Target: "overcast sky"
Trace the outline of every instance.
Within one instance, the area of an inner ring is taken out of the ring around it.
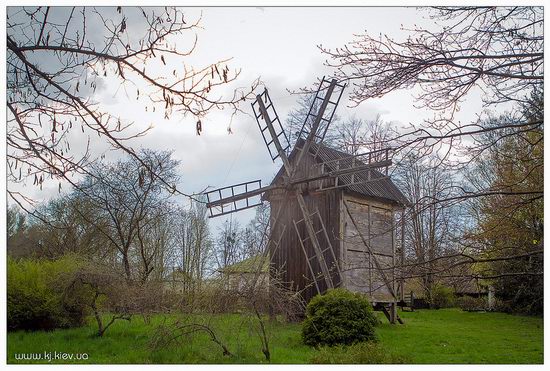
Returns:
[[[325,58],[317,47],[318,43],[328,47],[339,47],[352,40],[354,34],[368,33],[372,35],[387,34],[397,39],[405,39],[406,33],[399,28],[416,24],[431,27],[429,20],[423,18],[427,13],[413,8],[334,7],[312,8],[264,8],[242,7],[238,8],[193,8],[186,10],[190,18],[197,17],[202,10],[202,29],[198,30],[198,46],[188,63],[201,67],[232,56],[231,68],[241,68],[238,86],[247,86],[259,76],[270,90],[270,94],[282,121],[296,102],[297,96],[289,94],[286,90],[310,85],[318,78],[330,74],[330,70],[323,66]],[[195,120],[176,114],[166,121],[159,110],[155,113],[145,111],[143,104],[127,97],[115,82],[107,79],[95,98],[111,113],[116,114],[140,127],[155,125],[147,136],[132,143],[133,148],[146,147],[156,149],[174,150],[174,158],[181,160],[181,190],[187,193],[199,192],[208,186],[217,187],[260,178],[266,185],[281,164],[272,162],[252,116],[240,115],[234,118],[231,126],[233,134],[226,133],[230,118],[230,111],[214,112],[203,120],[203,135],[197,136],[195,132]],[[349,108],[347,98],[343,97],[337,112],[343,118],[352,115],[368,119],[380,114],[384,120],[402,126],[410,122],[419,122],[430,113],[414,108],[412,91],[400,91],[365,103],[355,108]],[[37,200],[44,200],[57,195],[57,182],[44,185],[42,192],[33,187],[27,187],[24,192]],[[461,113],[463,120],[472,119],[481,106],[477,99],[470,99]],[[99,154],[107,148],[99,142],[93,142],[93,150]],[[254,214],[253,210],[240,213],[239,220],[244,222]],[[187,45],[190,39],[187,35],[177,45]],[[108,152],[106,158],[113,159],[121,155]],[[248,103],[242,109],[252,112]],[[216,220],[215,225],[223,220]]]

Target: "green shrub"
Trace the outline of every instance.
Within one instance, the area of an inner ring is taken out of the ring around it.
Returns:
[[[411,362],[406,357],[393,354],[379,344],[372,342],[361,342],[351,345],[339,345],[331,347],[321,347],[318,353],[315,354],[310,361],[310,363],[319,364],[401,364]]]
[[[431,307],[436,309],[443,308],[449,308],[454,306],[456,298],[453,289],[449,287],[439,284],[437,284],[432,290],[430,303]]]
[[[307,306],[306,317],[302,325],[302,337],[305,344],[313,346],[322,345],[351,344],[357,342],[372,340],[376,340],[375,331],[375,326],[378,322],[371,305],[365,297],[357,293],[353,293],[343,289],[334,289],[329,291],[324,295],[318,295],[313,298]]]
[[[65,257],[54,261],[25,259],[15,260],[8,257],[7,264],[7,320],[8,330],[50,330],[56,328],[64,328],[82,325],[85,317],[83,301],[78,298],[64,296],[67,283],[66,276],[78,268],[78,261],[72,257]]]
[[[479,311],[486,310],[487,306],[487,301],[482,298],[476,298],[468,296],[462,296],[464,297],[457,298],[456,302],[459,308],[460,308],[465,311]]]

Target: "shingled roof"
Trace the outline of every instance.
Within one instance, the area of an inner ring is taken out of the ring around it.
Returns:
[[[355,181],[358,178],[365,180],[364,183],[350,185],[342,187],[346,190],[360,195],[374,198],[394,203],[400,206],[405,206],[409,204],[408,200],[392,181],[390,177],[386,177],[380,172],[374,169],[355,173]],[[324,162],[342,159],[349,158],[350,154],[322,145],[313,143],[310,148],[309,152],[313,154],[317,152],[317,162]],[[289,157],[291,163],[297,152],[297,147],[302,147],[304,140],[300,138]],[[340,182],[347,184],[351,183],[351,174],[339,176]],[[275,184],[284,171],[282,166],[270,184]],[[380,177],[380,180],[372,181],[372,180]],[[370,171],[370,181],[367,181]],[[358,165],[365,164],[359,161]]]

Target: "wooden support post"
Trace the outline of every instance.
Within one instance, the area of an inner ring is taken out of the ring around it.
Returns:
[[[380,309],[391,324],[391,316],[385,304],[381,304],[379,307]]]
[[[394,302],[390,304],[390,322],[391,324],[395,324],[397,319],[397,306],[395,302]]]
[[[373,261],[374,256],[371,252],[369,248],[368,250],[368,266],[369,270],[368,271],[369,293],[369,297],[373,298],[372,297],[373,291],[373,279],[372,274],[374,266]],[[367,242],[370,247],[371,241],[371,226],[372,222],[371,215],[371,206],[369,203],[367,206]],[[350,217],[351,219],[351,214]]]
[[[392,258],[391,256],[392,262],[392,267],[391,271],[392,277],[391,276],[392,290],[395,292],[400,289],[399,284],[397,288],[396,287],[396,261],[395,257],[396,253],[396,248],[395,244],[396,236],[395,219],[394,221],[395,216],[393,208],[391,210],[391,236]],[[397,301],[397,297],[396,296],[395,301]],[[398,294],[401,296],[401,293]]]
[[[401,301],[404,301],[404,292],[405,286],[404,288],[405,278],[404,266],[405,262],[405,208],[403,208],[401,212],[401,258],[400,281],[400,296]]]

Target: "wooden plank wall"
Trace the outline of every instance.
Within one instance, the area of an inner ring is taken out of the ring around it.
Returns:
[[[272,214],[275,215],[279,207],[283,204],[280,214],[279,220],[275,225],[273,232],[273,240],[278,240],[285,226],[278,248],[271,252],[271,259],[272,267],[279,277],[286,285],[294,290],[303,290],[302,295],[306,302],[318,293],[300,243],[299,238],[293,223],[302,220],[303,216],[294,195],[288,192],[276,192],[269,196]],[[315,212],[317,207],[327,230],[336,258],[340,256],[340,245],[339,232],[341,189],[314,193],[304,192],[304,198],[310,212]],[[298,170],[299,176],[308,176],[312,170],[313,156],[307,156]],[[324,256],[329,268],[333,268],[337,263],[333,258],[330,251],[325,251]],[[304,222],[299,222],[298,227],[299,234],[303,238],[308,236]],[[309,239],[304,245],[309,256],[314,256],[314,249]],[[323,251],[328,245],[326,239],[322,233],[317,236]],[[332,269],[332,279],[336,286],[341,282],[336,269]],[[317,260],[313,258],[312,265],[315,275],[321,271]],[[321,292],[326,291],[327,287],[322,277],[318,281]],[[313,223],[316,231],[321,229],[321,225],[317,217],[313,217]],[[304,189],[319,187],[318,184],[311,184],[309,188],[305,185]],[[271,225],[274,226],[274,220],[271,220]]]
[[[369,244],[372,251],[385,273],[386,277],[393,285],[394,275],[393,269],[395,258],[395,232],[393,228],[393,210],[391,205],[382,203],[371,199],[360,198],[349,195],[343,196],[360,231]],[[343,256],[342,267],[345,287],[352,291],[365,293],[374,301],[393,301],[391,293],[374,262],[374,257],[369,253],[351,220],[347,212],[343,212]]]

